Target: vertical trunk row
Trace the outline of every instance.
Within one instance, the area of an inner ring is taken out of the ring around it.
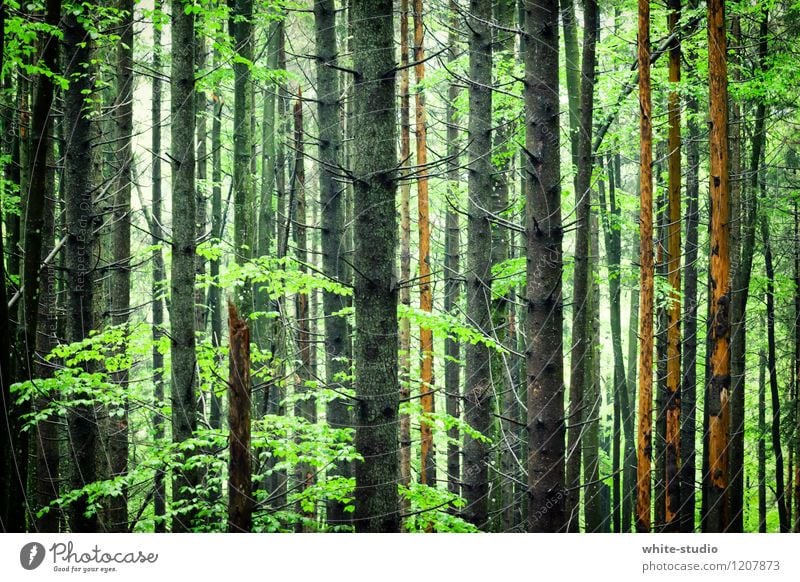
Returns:
[[[459,89],[455,81],[451,81],[448,89],[447,118],[447,178],[448,182],[445,233],[445,261],[444,268],[445,286],[444,309],[445,313],[451,313],[456,309],[460,292],[460,214],[458,210],[460,206],[459,187],[459,130],[455,102],[459,94]],[[445,340],[445,377],[446,411],[451,417],[459,418],[461,409],[460,378],[460,345],[458,341],[448,336]],[[458,496],[461,490],[459,431],[458,427],[452,427],[448,432],[447,464],[448,490]],[[450,26],[448,59],[452,65],[458,56],[456,46],[459,22],[456,0],[449,0]]]
[[[414,42],[414,69],[417,86],[415,94],[415,121],[418,211],[420,308],[423,312],[432,313],[433,301],[431,275],[430,228],[427,159],[427,124],[423,84],[425,77],[425,68],[423,6],[422,0],[413,0]],[[420,482],[434,487],[436,483],[436,470],[432,428],[433,420],[429,417],[434,413],[433,330],[423,325],[420,329],[420,391],[422,414],[420,421],[421,439]]]
[[[651,527],[651,480],[653,384],[654,292],[653,219],[652,136],[650,72],[650,11],[649,0],[639,0],[638,23],[638,51],[640,123],[640,304],[639,331],[640,343],[638,366],[639,385],[637,475],[637,500],[636,523],[637,532],[649,532]]]
[[[708,528],[711,532],[726,532],[730,520],[727,499],[727,489],[729,481],[728,448],[730,373],[730,305],[729,192],[727,105],[727,43],[725,21],[725,6],[723,0],[709,0],[708,7],[710,146],[710,219],[711,224],[710,257],[709,322],[710,354],[710,380],[707,394],[709,426],[708,456],[710,481],[709,485]]]
[[[522,0],[525,18],[523,32],[526,44],[524,98],[526,114],[525,168],[526,182],[527,283],[525,293],[527,313],[526,330],[528,344],[525,348],[526,362],[529,496],[527,530],[534,532],[552,532],[565,530],[564,403],[563,365],[562,236],[560,177],[558,75],[558,1]]]
[[[669,131],[668,138],[668,210],[667,243],[667,278],[671,289],[667,317],[666,403],[665,480],[666,497],[664,527],[665,532],[679,530],[680,488],[679,474],[681,458],[680,454],[681,434],[680,414],[681,384],[680,358],[681,352],[680,320],[681,308],[681,274],[680,270],[681,250],[681,140],[680,99],[677,89],[680,77],[681,46],[677,34],[669,47],[669,81],[672,85],[668,100]],[[674,34],[680,20],[681,0],[669,0],[668,27],[670,34]]]
[[[469,26],[471,32],[469,42],[469,116],[468,215],[467,268],[465,273],[467,309],[473,325],[482,333],[488,335],[491,329],[491,225],[488,218],[491,204],[492,66],[491,2],[471,0]],[[465,420],[475,430],[488,437],[491,429],[494,398],[491,374],[491,354],[487,345],[470,343],[465,349],[466,367],[464,408]],[[489,482],[489,446],[484,442],[465,435],[462,483],[466,505],[463,511],[464,518],[480,528],[488,521]]]
[[[393,0],[353,0],[353,23],[371,21],[371,26],[353,26],[353,56],[355,75],[353,118],[359,120],[353,135],[354,214],[355,223],[354,298],[356,333],[354,345],[355,379],[357,406],[355,447],[364,460],[356,465],[355,523],[357,532],[397,532],[400,525],[397,489],[398,470],[397,441],[398,392],[397,281],[395,270],[395,253],[397,245],[397,228],[395,205],[397,156],[396,152],[394,31]]]
[[[410,218],[410,168],[411,164],[410,139],[409,51],[408,40],[409,0],[401,0],[400,11],[400,63],[401,67],[399,88],[400,100],[400,161],[401,165],[400,202],[400,280],[404,282],[399,291],[399,298],[402,305],[409,309],[411,305],[410,287],[411,271],[410,263],[411,259],[410,240],[411,223]],[[399,323],[399,348],[400,398],[401,402],[408,402],[410,397],[411,367],[411,339],[410,318],[403,318]],[[406,413],[400,416],[399,437],[400,471],[400,484],[409,487],[411,479],[411,446],[410,415]],[[408,501],[404,497],[400,499],[404,509],[407,509]]]
[[[10,350],[9,339],[11,335],[11,327],[7,302],[4,236],[0,235],[0,417],[5,418],[10,418],[12,413],[10,387],[12,382],[10,366]],[[0,522],[4,531],[8,531],[7,527],[10,507],[10,495],[11,457],[10,453],[13,440],[12,432],[9,427],[3,426],[0,430],[0,470],[4,476],[0,480]],[[0,37],[4,38],[5,30],[6,7],[4,1],[0,7]],[[5,84],[2,74],[5,54],[4,49],[5,43],[0,41],[0,85]],[[3,225],[2,207],[0,209],[0,225]]]
[[[195,162],[194,138],[195,134],[194,63],[194,15],[185,13],[181,0],[171,0],[172,24],[171,107],[172,215],[172,258],[170,284],[171,295],[170,306],[172,376],[171,380],[172,436],[174,443],[180,443],[191,438],[197,427],[197,419],[194,296],[196,231]],[[185,465],[173,473],[173,501],[178,507],[192,503],[194,494],[191,490],[198,482],[198,470]],[[173,532],[190,531],[194,517],[192,510],[174,515]]]

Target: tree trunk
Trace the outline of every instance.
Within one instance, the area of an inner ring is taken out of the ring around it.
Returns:
[[[230,430],[229,444],[230,452],[228,467],[228,532],[251,532],[253,504],[251,493],[251,457],[250,453],[251,431],[251,388],[250,365],[250,335],[247,321],[240,317],[233,303],[229,301],[228,306],[229,315],[228,326],[230,341],[228,396],[228,422]]]
[[[171,126],[172,204],[173,225],[171,277],[170,324],[172,375],[171,381],[172,433],[173,442],[177,444],[191,438],[197,427],[195,328],[194,305],[196,209],[195,186],[195,162],[194,139],[195,133],[194,64],[194,15],[185,13],[180,0],[172,0]],[[196,468],[183,466],[173,473],[173,502],[177,504],[191,504],[194,496],[190,489],[198,484],[198,472]],[[190,531],[195,516],[193,511],[174,515],[173,532]]]
[[[517,429],[515,422],[519,415],[519,405],[514,391],[516,382],[508,356],[494,351],[491,355],[491,374],[495,393],[499,395],[497,404],[501,419],[497,427],[498,453],[497,460],[500,470],[495,472],[499,493],[493,497],[497,508],[494,531],[510,531],[514,526],[514,515],[518,502],[515,496],[515,482],[513,478],[517,464],[514,457],[515,433]],[[496,154],[492,169],[491,211],[497,216],[508,218],[510,184],[513,178],[511,163],[513,158],[509,153],[515,129],[514,121],[501,109],[501,117],[493,134],[493,150]],[[512,294],[511,290],[503,296],[492,295],[492,336],[499,345],[514,348],[512,330],[513,314]],[[491,262],[493,267],[505,262],[510,256],[510,229],[502,223],[494,222],[491,226]],[[504,30],[494,30],[498,66],[502,70],[510,69],[514,62],[514,35]],[[512,29],[515,23],[515,0],[498,0],[494,5],[494,18],[499,26]]]
[[[410,246],[411,236],[410,205],[411,174],[410,129],[409,62],[409,32],[408,25],[409,0],[401,0],[400,15],[400,63],[401,67],[399,88],[400,98],[400,158],[401,168],[400,199],[400,280],[404,282],[399,291],[400,302],[408,310],[411,305],[410,290],[411,270],[410,266],[411,254]],[[400,396],[401,402],[409,402],[411,393],[411,341],[410,318],[403,318],[399,323],[399,350]],[[411,447],[410,414],[405,413],[400,415],[399,438],[400,472],[400,485],[408,487],[411,481]],[[409,503],[405,497],[401,497],[401,504],[404,511],[408,509]]]
[[[780,533],[790,532],[786,504],[784,482],[784,464],[780,428],[781,404],[778,384],[775,327],[775,300],[774,296],[775,280],[773,261],[770,240],[768,219],[766,213],[761,214],[761,232],[764,246],[765,266],[767,280],[766,287],[767,334],[768,348],[767,356],[772,408],[772,419],[771,426],[772,446],[775,457],[775,494],[779,517]],[[763,184],[764,176],[762,176],[762,189],[766,189]]]
[[[746,313],[755,244],[759,166],[765,143],[766,104],[761,98],[756,106],[752,147],[749,189],[739,186],[738,190],[742,193],[741,208],[738,219],[732,224],[740,224],[739,231],[741,247],[734,277],[731,308],[731,380],[732,384],[731,405],[731,427],[730,462],[732,469],[730,489],[731,532],[743,532],[744,476],[744,436],[746,365]],[[767,35],[768,31],[768,13],[765,7],[761,14],[758,49],[758,66],[762,71],[766,69],[768,53]],[[742,135],[737,125],[731,124],[735,139]],[[734,115],[738,112],[738,104],[735,104]]]
[[[624,532],[629,532],[635,520],[635,500],[637,496],[637,444],[638,434],[635,429],[635,411],[637,388],[637,370],[639,317],[640,301],[640,291],[638,285],[634,285],[630,292],[630,309],[628,321],[628,349],[627,360],[628,364],[626,384],[629,407],[627,414],[623,411],[622,417],[623,430],[630,438],[626,437],[626,458],[624,472],[624,480],[626,484],[623,488],[623,510],[622,523]],[[631,271],[638,262],[640,247],[640,238],[638,232],[634,231],[631,243],[632,254],[631,261]]]
[[[650,11],[649,0],[639,0],[638,25],[639,102],[640,106],[640,306],[639,329],[640,344],[638,368],[639,384],[639,414],[637,468],[637,509],[636,527],[638,532],[648,532],[651,528],[651,458],[652,454],[653,352],[654,268],[653,245],[653,227],[652,136],[650,70]]]
[[[161,225],[162,219],[161,135],[162,81],[161,40],[162,36],[161,27],[154,25],[152,72],[153,70],[151,116],[152,129],[151,140],[151,176],[152,184],[151,205],[152,221],[151,227],[152,261],[152,338],[153,342],[152,357],[154,396],[157,406],[161,406],[164,400],[164,358],[159,348],[160,339],[163,335],[164,284],[166,276],[161,246],[164,235]],[[157,534],[167,531],[165,469],[157,468],[154,481],[154,529]],[[165,437],[164,422],[161,413],[157,411],[153,414],[154,437],[158,443]],[[163,8],[162,2],[156,2],[156,8]],[[217,287],[212,285],[211,294]]]
[[[353,22],[371,21],[370,27],[355,26],[353,30],[353,55],[355,74],[354,101],[354,119],[359,120],[353,135],[354,212],[355,219],[354,296],[356,331],[354,351],[357,409],[355,446],[365,460],[356,465],[355,523],[357,532],[397,532],[400,525],[397,490],[398,466],[397,444],[398,440],[397,420],[398,406],[397,282],[395,272],[395,258],[397,231],[395,204],[397,156],[396,145],[393,2],[389,0],[353,0]]]
[[[457,307],[461,288],[460,273],[460,232],[459,157],[460,148],[458,118],[455,103],[461,90],[453,80],[448,87],[447,120],[447,177],[448,183],[445,225],[445,286],[444,309],[445,313],[452,313]],[[459,418],[461,409],[460,363],[461,349],[458,341],[449,336],[445,340],[445,377],[446,413],[453,418]],[[460,495],[461,491],[459,428],[455,426],[448,430],[447,465],[448,491],[455,495]],[[450,24],[448,60],[452,65],[458,57],[456,45],[460,20],[458,16],[456,0],[449,0]]]
[[[252,28],[253,8],[253,0],[228,0],[231,6],[230,29],[238,59],[234,61],[234,118],[233,139],[234,143],[233,184],[234,212],[234,244],[236,263],[243,264],[253,257],[253,243],[254,195],[251,171],[252,137],[251,115],[253,110],[252,91],[252,80],[250,64],[253,60]],[[247,319],[253,308],[252,299],[252,285],[247,282],[240,287],[236,302],[240,309],[242,317]]]
[[[727,490],[729,482],[728,449],[730,370],[730,307],[729,192],[727,105],[727,43],[725,23],[725,8],[723,0],[708,0],[709,88],[710,128],[710,220],[711,224],[710,245],[710,302],[709,335],[711,343],[710,358],[710,381],[707,392],[709,424],[709,500],[708,531],[713,532],[726,532],[730,521],[727,500]]]
[[[767,517],[766,498],[766,418],[765,420],[766,404],[765,396],[766,388],[766,379],[767,357],[764,351],[760,349],[759,354],[758,415],[758,470],[757,474],[758,486],[758,529],[759,533],[766,533],[766,521]]]
[[[314,4],[316,32],[317,74],[317,112],[319,131],[319,186],[320,206],[322,210],[321,227],[322,270],[331,279],[345,283],[344,277],[347,268],[345,250],[345,191],[336,180],[335,172],[341,166],[342,132],[339,110],[339,85],[336,68],[337,60],[334,0],[323,0]],[[350,332],[346,317],[333,315],[347,307],[347,298],[325,291],[323,298],[325,329],[325,345],[327,384],[342,393],[348,387],[341,377],[349,374],[352,356],[348,339]],[[326,417],[329,425],[334,428],[351,427],[350,408],[346,400],[338,398],[328,404]],[[340,525],[350,522],[343,503],[328,502],[327,520],[330,525]],[[329,471],[329,475],[351,476],[350,464],[346,462],[339,462]]]
[[[73,12],[69,12],[63,18],[64,40],[64,62],[68,64],[65,73],[71,81],[64,97],[64,134],[70,138],[65,142],[63,184],[68,239],[66,245],[67,291],[67,315],[66,338],[69,343],[86,339],[94,326],[94,265],[96,217],[93,196],[92,174],[85,166],[92,156],[92,129],[90,96],[92,80],[89,67],[93,57],[89,35]],[[95,480],[96,472],[95,464],[97,429],[92,406],[80,405],[68,413],[68,423],[70,459],[73,469],[70,479],[70,488],[77,488]],[[70,532],[97,532],[96,516],[86,516],[87,500],[82,498],[72,505],[70,512]]]
[[[471,0],[469,27],[469,104],[468,227],[466,285],[467,312],[473,325],[484,335],[491,334],[491,224],[488,219],[491,205],[492,65],[492,33],[488,23],[492,20],[491,3]],[[473,429],[490,438],[494,407],[493,390],[491,379],[491,351],[484,343],[470,343],[465,348],[465,420]],[[462,488],[466,505],[463,511],[464,518],[480,528],[488,524],[490,447],[486,443],[464,435],[464,464],[462,478]]]
[[[116,140],[115,146],[117,179],[113,213],[114,229],[112,235],[114,269],[112,273],[111,312],[111,324],[117,326],[126,326],[129,320],[130,308],[131,261],[131,180],[133,117],[133,84],[134,0],[119,0],[119,8],[124,15],[120,33],[120,42],[117,48],[117,92],[114,115]],[[109,469],[108,473],[111,478],[122,477],[127,473],[128,451],[128,410],[126,405],[122,416],[110,416],[106,421]],[[113,532],[128,532],[127,489],[123,489],[122,494],[108,499],[108,529]],[[128,376],[127,369],[113,375],[114,381],[127,390]]]
[[[697,358],[698,274],[697,261],[699,245],[698,240],[699,206],[699,149],[700,133],[696,118],[698,111],[698,104],[695,96],[687,93],[686,102],[688,139],[686,144],[687,154],[686,185],[687,206],[686,211],[686,238],[684,266],[683,360],[682,364],[683,374],[681,390],[681,453],[680,482],[681,500],[680,510],[681,532],[690,533],[695,530],[696,462],[695,444],[697,428],[696,424],[697,390]],[[693,50],[688,54],[689,70],[696,71],[697,53]],[[696,8],[696,0],[692,0],[689,7]]]
[[[589,279],[591,214],[592,136],[592,123],[596,58],[596,47],[598,12],[595,0],[587,0],[584,12],[584,31],[580,99],[580,120],[578,134],[578,171],[575,183],[576,211],[576,233],[572,311],[572,336],[568,431],[567,476],[568,493],[567,506],[570,533],[579,531],[580,500],[581,434],[584,429],[583,421],[589,418],[585,399],[586,389],[590,376],[591,342],[590,338],[591,314]]]
[[[422,0],[413,0],[414,42],[414,69],[417,88],[415,94],[415,122],[418,210],[420,310],[431,314],[433,306],[431,277],[430,230],[427,158],[427,124],[424,91],[425,68],[423,6]],[[436,469],[432,430],[433,420],[429,417],[435,413],[433,359],[433,331],[428,327],[420,326],[420,398],[422,413],[420,420],[421,442],[420,473],[420,483],[436,487]]]
[[[679,515],[680,505],[680,483],[679,474],[681,458],[680,452],[681,428],[680,418],[681,380],[681,337],[680,333],[681,295],[681,143],[680,98],[676,88],[680,80],[681,44],[676,34],[670,46],[669,63],[669,80],[672,86],[668,99],[669,121],[668,150],[668,192],[667,263],[666,267],[668,282],[671,289],[667,317],[666,400],[665,404],[666,426],[665,455],[665,488],[666,492],[663,531],[678,531],[680,523]],[[681,0],[669,0],[668,29],[670,34],[676,33],[681,11]]]
[[[576,193],[578,192],[577,177],[580,167],[580,150],[581,78],[581,56],[579,50],[577,21],[575,11],[574,0],[560,0],[561,21],[563,30],[566,70],[566,83],[568,99],[568,106],[571,161],[572,165],[573,183]]]
[[[564,500],[566,495],[565,478],[563,353],[562,256],[562,236],[560,177],[558,76],[558,1],[523,0],[525,19],[523,34],[527,47],[525,55],[526,183],[527,283],[525,297],[527,312],[526,330],[529,343],[526,348],[528,452],[528,476],[529,496],[527,530],[534,532],[553,532],[566,530]]]

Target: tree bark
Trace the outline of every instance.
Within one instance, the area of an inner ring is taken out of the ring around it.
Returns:
[[[355,219],[354,296],[356,335],[354,346],[355,379],[357,405],[355,446],[364,460],[356,465],[355,523],[357,532],[397,532],[400,525],[397,488],[398,468],[397,444],[398,440],[397,285],[395,270],[395,255],[397,243],[395,205],[397,156],[396,152],[394,30],[393,4],[392,0],[353,0],[353,22],[371,21],[371,26],[353,26],[353,55],[355,75],[354,100],[354,119],[358,120],[353,136],[354,214]]]
[[[228,532],[251,532],[253,504],[252,498],[250,445],[251,439],[251,388],[250,365],[250,335],[247,321],[240,317],[233,303],[229,301],[228,306],[229,316],[228,325],[230,344],[228,394],[228,422],[230,431],[229,442],[230,453],[228,467]]]
[[[172,28],[171,101],[172,229],[172,258],[170,284],[171,293],[170,306],[172,376],[171,380],[172,434],[173,442],[179,444],[191,438],[197,427],[195,328],[194,305],[196,209],[195,186],[195,152],[194,147],[195,125],[194,72],[194,14],[185,14],[181,0],[171,0]],[[173,472],[173,504],[192,504],[194,495],[190,490],[198,484],[198,469],[184,466]],[[195,516],[192,510],[173,516],[173,532],[185,532],[191,529]]]
[[[574,260],[574,275],[572,309],[572,336],[570,390],[569,398],[570,404],[568,427],[567,482],[568,487],[567,506],[570,533],[579,531],[580,502],[581,483],[580,479],[583,421],[589,419],[589,407],[594,405],[585,400],[586,390],[591,378],[590,360],[593,347],[590,340],[591,328],[590,272],[591,200],[591,178],[593,166],[592,147],[592,118],[593,112],[598,12],[595,0],[587,0],[584,9],[584,30],[580,96],[580,116],[578,132],[578,173],[575,181],[576,215],[576,238]]]
[[[113,214],[114,229],[112,235],[114,269],[112,273],[111,312],[111,325],[126,326],[129,320],[130,308],[131,248],[131,190],[132,182],[133,86],[134,0],[119,0],[119,7],[125,20],[121,23],[120,42],[117,48],[117,93],[115,106],[116,160],[117,175]],[[109,417],[106,421],[109,467],[108,475],[113,478],[123,476],[127,473],[128,451],[128,408],[126,405],[122,416]],[[113,532],[128,532],[127,502],[128,498],[127,489],[123,489],[122,494],[108,499],[108,529]],[[127,390],[128,376],[127,369],[113,374],[114,381]]]
[[[447,209],[445,221],[445,286],[444,309],[445,313],[452,313],[457,306],[461,289],[460,270],[460,233],[459,154],[460,148],[458,118],[455,103],[461,90],[453,80],[448,87],[447,120],[447,178],[448,182],[447,199]],[[460,359],[461,355],[461,346],[457,340],[448,336],[445,340],[445,377],[446,413],[453,418],[459,418],[461,411]],[[460,496],[461,490],[459,428],[455,426],[448,430],[447,464],[448,492]],[[457,58],[457,43],[459,24],[456,0],[449,0],[450,24],[448,60],[452,66]]]
[[[709,336],[711,341],[710,360],[710,381],[707,392],[709,424],[709,504],[708,529],[712,532],[726,532],[730,521],[727,497],[729,478],[728,452],[729,438],[730,345],[730,307],[729,190],[727,106],[727,45],[724,2],[720,0],[708,0],[709,88],[710,128],[710,215],[711,229],[710,250],[710,303]]]
[[[757,471],[758,489],[758,529],[759,533],[766,533],[767,508],[766,503],[766,403],[765,395],[766,391],[766,379],[767,357],[764,351],[760,350],[759,354],[758,415],[758,447],[757,459],[758,467]]]
[[[64,62],[68,64],[65,72],[71,83],[64,96],[64,134],[70,138],[65,142],[63,184],[68,239],[66,245],[67,295],[67,315],[66,338],[69,343],[86,339],[94,326],[94,268],[96,248],[94,231],[98,218],[95,212],[91,171],[87,171],[86,162],[91,159],[93,143],[90,99],[92,89],[91,64],[93,53],[89,35],[74,13],[68,12],[63,19],[64,49]],[[77,488],[96,479],[95,459],[97,442],[97,429],[93,407],[83,405],[72,409],[68,416],[68,428],[70,444],[70,459],[73,469],[70,479],[70,488]],[[71,532],[97,532],[96,516],[86,516],[87,500],[81,497],[71,508],[69,519]]]
[[[418,210],[419,264],[420,310],[431,314],[433,306],[431,275],[430,229],[427,157],[427,123],[424,93],[425,67],[423,5],[422,0],[413,0],[414,44],[414,69],[417,86],[415,94],[415,122]],[[431,415],[435,413],[433,355],[433,331],[429,327],[420,326],[420,399],[422,410],[420,421],[421,442],[420,473],[420,483],[436,487],[436,468]]]
[[[636,529],[640,532],[648,532],[651,528],[651,463],[652,449],[653,357],[654,266],[653,245],[653,210],[651,93],[650,80],[650,11],[649,0],[639,0],[638,23],[638,48],[640,123],[640,304],[639,331],[640,343],[638,367],[639,385],[639,413],[637,467],[637,508]]]
[[[667,314],[667,327],[666,398],[665,485],[666,489],[664,531],[678,531],[680,523],[679,515],[680,505],[680,479],[679,475],[681,459],[680,449],[681,441],[680,403],[681,397],[681,337],[680,333],[681,295],[681,142],[680,98],[676,87],[680,80],[681,43],[677,34],[670,45],[669,64],[669,81],[672,85],[668,98],[669,122],[668,147],[668,200],[669,215],[667,231],[667,275],[670,288],[670,301]],[[668,29],[670,34],[676,33],[681,11],[681,0],[669,0]]]
[[[534,532],[553,532],[566,530],[564,503],[566,492],[565,481],[563,345],[562,273],[563,269],[560,177],[558,75],[558,1],[523,0],[525,19],[523,34],[526,44],[524,93],[526,117],[525,165],[526,183],[527,282],[525,296],[527,311],[526,331],[529,343],[526,347],[528,454],[528,481],[529,493],[527,530]]]
[[[469,83],[468,212],[467,268],[465,273],[467,309],[471,322],[482,335],[491,334],[491,226],[489,212],[491,208],[492,64],[492,33],[488,23],[492,20],[491,3],[470,0]],[[471,343],[465,347],[465,391],[464,408],[465,420],[472,428],[486,437],[490,437],[494,399],[491,375],[491,351],[484,343]],[[464,435],[464,464],[462,478],[462,488],[466,505],[461,514],[478,528],[486,526],[488,521],[490,448],[487,443]]]

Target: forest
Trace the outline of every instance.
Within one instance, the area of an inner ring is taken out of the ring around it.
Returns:
[[[800,2],[790,0],[2,0],[0,71],[0,532],[800,532],[800,175]]]

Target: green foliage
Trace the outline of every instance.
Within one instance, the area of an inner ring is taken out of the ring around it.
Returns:
[[[413,482],[408,488],[400,486],[400,495],[410,503],[410,511],[403,523],[405,531],[421,533],[426,532],[472,533],[480,531],[474,526],[456,515],[465,504],[464,500],[460,497],[444,490]]]

